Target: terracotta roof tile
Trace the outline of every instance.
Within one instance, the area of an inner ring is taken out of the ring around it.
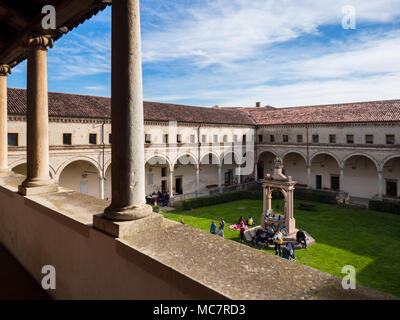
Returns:
[[[255,125],[249,117],[248,115],[238,110],[228,110],[199,107],[151,102],[144,102],[144,116],[145,120],[162,121],[173,121],[201,123],[230,124],[234,124]],[[106,97],[101,97],[61,93],[49,92],[48,96],[49,102],[49,116],[73,117],[94,118],[111,118],[111,99]],[[26,114],[26,90],[9,88],[8,91],[8,113],[21,115]]]
[[[343,123],[366,122],[383,122],[400,121],[400,100],[387,100],[383,101],[377,101],[339,104],[310,106],[283,108],[237,108],[246,113],[250,112],[253,119],[258,125],[300,124],[325,123]]]

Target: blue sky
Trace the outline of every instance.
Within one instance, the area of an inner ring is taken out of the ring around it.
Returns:
[[[141,0],[144,100],[206,106],[254,106],[256,101],[261,101],[263,105],[281,107],[390,99],[400,99],[400,0],[295,0]],[[96,16],[57,41],[48,54],[48,85],[50,91],[66,92],[104,96],[110,96],[110,57],[111,7]],[[26,62],[17,65],[9,79],[9,87],[26,88]],[[351,4],[356,9],[356,30],[342,28],[342,7]]]

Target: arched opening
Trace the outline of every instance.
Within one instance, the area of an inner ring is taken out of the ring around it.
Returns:
[[[100,176],[98,168],[95,165],[88,161],[82,160],[78,160],[70,163],[64,168],[60,174],[59,179],[59,185],[66,188],[74,190],[74,191],[89,195],[97,198],[101,198],[100,191]]]
[[[399,184],[400,176],[400,155],[385,162],[383,166],[382,174],[383,180],[383,192],[385,197],[392,198],[400,198],[400,182]]]
[[[173,184],[174,194],[180,195],[187,194],[195,193],[197,184],[196,179],[196,167],[197,163],[195,159],[192,155],[188,154],[184,154],[177,159],[174,165],[174,173]]]
[[[289,152],[283,157],[284,173],[287,176],[292,176],[292,180],[297,181],[297,187],[307,187],[307,167],[305,158],[300,154],[296,152]]]
[[[321,153],[314,156],[311,161],[311,184],[312,188],[317,189],[323,189],[327,190],[340,191],[340,171],[339,164],[336,159],[332,156],[325,153]]]
[[[201,192],[204,190],[218,190],[219,182],[219,172],[218,168],[219,164],[219,159],[217,155],[213,153],[206,153],[201,159],[199,169],[200,169],[199,184],[199,191]]]
[[[351,195],[350,196],[362,198],[370,198],[375,197],[378,193],[378,177],[377,166],[371,159],[366,156],[362,155],[354,155],[344,160],[344,183],[343,190]]]
[[[266,175],[268,173],[272,174],[274,166],[274,161],[276,157],[277,156],[273,153],[269,151],[265,151],[260,154],[258,158],[257,169],[257,175],[258,179],[264,179]]]
[[[12,168],[12,171],[18,174],[26,176],[27,170],[27,163],[22,163]],[[53,180],[53,175],[51,171],[49,171],[49,175]]]
[[[168,192],[171,190],[170,185],[170,178],[169,180],[170,172],[170,165],[169,161],[165,158],[161,156],[154,156],[147,161],[145,167],[145,191],[147,196],[149,196],[155,192]]]

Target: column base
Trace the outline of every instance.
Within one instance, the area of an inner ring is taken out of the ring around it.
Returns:
[[[3,178],[8,177],[13,175],[13,171],[11,169],[5,168],[7,169],[0,169],[0,178]]]
[[[105,217],[105,214],[93,215],[93,227],[107,234],[117,238],[121,238],[142,232],[154,231],[158,230],[162,227],[164,218],[161,214],[153,213],[148,216],[144,218],[139,220],[129,221],[112,221]]]
[[[18,187],[18,193],[24,196],[36,195],[50,193],[55,193],[59,191],[58,185],[54,184],[47,185],[43,186],[36,186],[28,187],[23,185],[25,184],[23,184]]]
[[[114,221],[129,221],[142,219],[147,217],[152,214],[153,214],[153,210],[152,206],[146,204],[140,207],[125,208],[121,209],[117,208],[113,208],[112,205],[105,209],[104,213],[104,217],[107,219]]]

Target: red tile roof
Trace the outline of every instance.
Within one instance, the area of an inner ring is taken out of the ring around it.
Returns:
[[[144,102],[144,118],[148,121],[174,121],[200,123],[223,124],[235,124],[254,125],[253,121],[250,119],[248,115],[238,110],[227,110],[171,104],[151,102]],[[106,97],[101,97],[61,93],[49,92],[48,96],[49,102],[49,116],[70,117],[93,118],[111,118],[111,99]],[[8,91],[8,114],[22,115],[26,114],[26,90],[9,88]]]
[[[395,122],[400,121],[400,100],[379,101],[326,105],[283,108],[274,108],[269,106],[262,108],[247,108],[243,107],[237,108],[210,108],[151,102],[144,102],[144,119],[150,121],[174,121],[198,123],[223,124],[264,125],[330,123],[375,122]],[[49,116],[96,118],[110,118],[111,112],[110,98],[83,95],[49,92]],[[8,114],[22,115],[26,113],[26,90],[8,88]]]
[[[253,119],[258,125],[302,124],[331,123],[377,122],[395,122],[400,121],[400,100],[388,100],[384,101],[377,101],[339,104],[310,106],[283,108],[237,108],[246,113],[250,112]]]

